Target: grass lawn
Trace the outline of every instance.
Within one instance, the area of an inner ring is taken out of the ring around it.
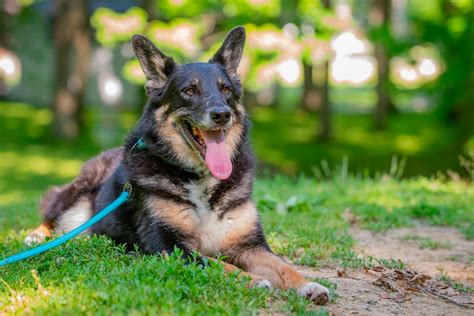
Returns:
[[[124,252],[122,247],[114,245],[105,237],[81,237],[40,256],[15,264],[0,268],[0,312],[10,312],[46,315],[87,313],[94,314],[153,314],[157,313],[202,314],[251,314],[259,312],[325,313],[325,308],[317,308],[297,297],[294,292],[284,292],[248,288],[245,280],[232,276],[224,276],[222,269],[215,266],[203,269],[192,264],[186,266],[175,256],[164,258]],[[379,264],[394,267],[403,266],[402,262],[359,256],[354,250],[355,242],[349,231],[351,221],[355,219],[360,226],[375,231],[381,231],[395,227],[410,226],[419,220],[434,225],[447,225],[456,227],[469,239],[474,239],[474,186],[461,182],[454,182],[420,177],[400,180],[387,176],[373,178],[352,176],[343,171],[335,171],[331,179],[320,181],[313,177],[292,177],[278,175],[256,180],[254,198],[262,213],[262,218],[268,239],[274,251],[301,265],[317,268],[336,266],[359,268]],[[37,114],[30,118],[23,118],[25,124],[11,127],[14,134],[0,136],[0,259],[24,249],[22,241],[31,228],[39,223],[37,204],[41,194],[48,186],[70,180],[78,172],[82,161],[98,149],[76,146],[54,145],[31,141],[26,143],[19,134],[42,134],[42,129],[36,129],[34,122],[41,122],[41,115]],[[338,290],[329,279],[317,280],[330,288],[336,301]],[[426,247],[436,247],[428,241]]]
[[[123,248],[113,245],[107,238],[80,238],[38,257],[0,269],[0,310],[10,308],[18,312],[28,312],[36,314],[73,314],[81,312],[120,313],[135,312],[206,313],[249,313],[272,308],[272,300],[282,300],[286,303],[278,306],[281,312],[301,312],[315,309],[292,293],[247,288],[245,281],[232,277],[225,277],[219,267],[201,269],[193,265],[185,266],[175,257],[164,259],[158,257],[124,253]],[[418,219],[436,225],[451,225],[459,228],[469,239],[474,239],[474,186],[463,183],[444,182],[422,178],[401,181],[389,178],[375,180],[338,176],[334,179],[320,182],[312,178],[277,176],[269,179],[259,179],[256,184],[255,199],[262,213],[264,227],[271,245],[276,252],[289,258],[298,264],[319,268],[336,265],[358,268],[375,264],[397,266],[402,263],[395,261],[379,261],[375,258],[362,258],[353,251],[354,242],[348,230],[349,221],[346,215],[350,211],[358,220],[361,226],[378,231],[393,227],[408,226]],[[10,151],[0,151],[0,159],[10,162],[0,167],[0,257],[12,254],[23,249],[22,240],[39,219],[36,205],[41,193],[48,185],[66,180],[80,167],[78,161],[65,154],[51,152],[29,157]],[[53,166],[38,174],[34,169],[40,165]],[[324,284],[337,291],[329,280],[322,280]]]

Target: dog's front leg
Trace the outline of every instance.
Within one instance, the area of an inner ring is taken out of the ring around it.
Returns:
[[[237,272],[240,276],[245,277],[249,277],[250,279],[250,285],[251,287],[255,287],[272,288],[271,282],[268,280],[258,275],[252,273],[246,272],[231,264],[223,261],[219,261],[215,258],[207,257],[207,259],[214,262],[222,265],[225,272],[229,273],[233,273]]]
[[[327,288],[315,282],[308,281],[293,267],[281,258],[265,248],[259,248],[248,250],[236,257],[238,261],[238,265],[242,267],[247,272],[258,275],[270,281],[273,286],[282,289],[295,289],[299,295],[311,300],[317,304],[326,304],[329,300],[329,292]]]

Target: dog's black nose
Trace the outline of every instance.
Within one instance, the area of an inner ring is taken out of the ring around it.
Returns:
[[[220,110],[215,110],[210,113],[212,119],[215,123],[219,124],[223,124],[227,123],[230,119],[231,115],[230,111],[223,109],[224,110],[218,109]]]

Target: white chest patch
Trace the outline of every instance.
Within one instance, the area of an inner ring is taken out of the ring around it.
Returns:
[[[228,249],[237,242],[244,236],[255,229],[255,225],[258,221],[258,216],[255,207],[251,201],[244,203],[232,210],[229,210],[222,218],[218,218],[220,213],[218,209],[211,209],[209,201],[214,188],[218,184],[218,180],[212,178],[208,178],[198,182],[192,182],[185,185],[186,192],[183,197],[192,202],[195,206],[189,207],[189,206],[163,199],[150,197],[146,203],[148,208],[156,217],[174,227],[181,230],[190,237],[183,241],[189,249],[197,251],[204,255],[213,256]]]
[[[199,238],[200,242],[199,251],[206,255],[215,255],[220,251],[222,244],[231,228],[234,221],[233,219],[226,216],[220,220],[218,217],[218,213],[216,210],[212,210],[209,203],[210,196],[210,192],[214,186],[218,184],[218,180],[212,177],[200,182],[192,182],[184,186],[189,192],[187,198],[197,207],[188,211],[194,213],[191,217],[194,221],[194,234]]]
[[[211,212],[209,202],[210,196],[209,192],[213,186],[217,185],[218,181],[213,178],[209,178],[199,182],[191,182],[183,186],[188,190],[188,194],[187,198],[196,206],[196,211],[198,216],[204,216]]]

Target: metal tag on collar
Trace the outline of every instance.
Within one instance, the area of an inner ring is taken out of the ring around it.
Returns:
[[[128,199],[131,196],[132,192],[132,184],[131,186],[130,182],[126,182],[124,185],[123,191],[128,193]]]

